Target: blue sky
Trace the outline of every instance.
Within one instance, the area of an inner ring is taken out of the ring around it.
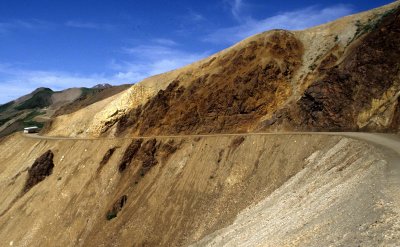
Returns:
[[[313,1],[225,0],[150,0],[144,1],[122,0],[0,0],[0,103],[4,103],[30,92],[39,87],[49,87],[56,90],[80,86],[90,87],[99,83],[110,83],[115,85],[125,83],[135,83],[146,77],[174,69],[208,56],[225,48],[251,35],[274,28],[282,28],[292,30],[302,29],[336,19],[343,16],[377,7],[392,2],[383,0],[333,1]]]

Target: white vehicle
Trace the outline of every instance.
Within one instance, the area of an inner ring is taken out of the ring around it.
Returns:
[[[32,127],[28,127],[24,128],[24,131],[23,132],[27,134],[30,133],[38,133],[40,129],[39,127],[35,126],[30,126]]]

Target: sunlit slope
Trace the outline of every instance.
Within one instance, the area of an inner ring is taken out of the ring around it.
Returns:
[[[330,23],[302,31],[273,30],[253,36],[235,45],[208,58],[177,70],[149,78],[139,83],[120,95],[106,102],[100,102],[91,109],[64,116],[55,120],[48,135],[79,136],[113,136],[198,133],[220,133],[289,130],[341,130],[384,131],[397,132],[400,114],[398,114],[400,41],[399,34],[398,2],[386,6],[359,14],[346,17]]]
[[[307,239],[322,234],[328,234],[327,244],[346,230],[352,232],[350,240],[356,238],[362,241],[364,235],[372,231],[382,236],[391,229],[378,227],[377,229],[359,228],[359,224],[368,225],[389,214],[392,207],[378,205],[389,202],[379,191],[385,185],[381,182],[387,163],[380,151],[369,145],[351,139],[332,136],[303,135],[251,136],[221,136],[197,138],[189,138],[130,140],[46,140],[28,139],[17,135],[8,138],[0,143],[0,184],[2,192],[0,196],[0,244],[5,246],[12,242],[16,246],[117,246],[136,245],[185,246],[211,234],[215,237],[220,235],[228,244],[231,238],[229,229],[236,227],[234,236],[246,240],[247,232],[255,237],[254,243],[281,243],[278,234],[283,227],[295,238],[302,236]],[[54,168],[44,179],[26,191],[27,180],[32,174],[32,163],[49,150],[53,153]],[[308,236],[296,234],[299,230],[312,233],[318,226],[322,232]],[[271,227],[262,234],[257,232],[266,224]],[[356,210],[350,205],[363,205],[362,210]],[[299,243],[307,243],[306,239],[298,239]],[[216,231],[227,226],[227,230]],[[268,234],[277,237],[272,240]]]

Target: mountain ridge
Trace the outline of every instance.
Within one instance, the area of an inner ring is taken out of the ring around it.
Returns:
[[[359,47],[375,32],[377,37],[385,37],[389,39],[388,33],[378,31],[386,25],[380,21],[396,15],[394,11],[398,8],[398,1],[380,8],[354,15],[302,31],[272,30],[253,36],[207,58],[171,72],[151,77],[135,85],[112,101],[100,103],[96,111],[77,114],[54,119],[52,128],[47,134],[61,136],[106,136],[156,134],[172,134],[196,131],[198,133],[226,133],[232,131],[246,132],[260,130],[268,131],[285,130],[319,130],[311,120],[304,119],[312,108],[305,107],[310,104],[305,95],[311,95],[309,87],[316,89],[315,83],[324,75],[331,74],[342,60],[350,61],[352,55],[355,62],[363,57],[356,54],[352,50],[363,50]],[[339,114],[335,119],[341,119],[348,114],[353,115],[339,125],[330,116],[334,111],[328,109],[335,107],[332,101],[319,114],[326,114],[318,122],[331,118],[332,130],[361,130],[398,132],[399,128],[394,126],[397,94],[391,95],[396,89],[399,81],[395,80],[391,89],[384,87],[380,91],[360,97],[364,102],[359,104],[355,94],[343,97],[348,101],[344,105],[354,105],[357,109]],[[397,33],[390,36],[397,45]],[[370,47],[371,52],[378,51],[380,46]],[[305,128],[300,126],[309,121],[309,126]],[[383,62],[389,56],[382,55]],[[360,80],[352,81],[360,86]],[[90,119],[82,120],[84,114]],[[379,112],[382,107],[388,111]],[[386,52],[391,51],[388,45]],[[394,68],[397,62],[394,57]],[[229,105],[231,100],[235,105]],[[192,121],[195,126],[190,127]],[[217,105],[221,108],[212,108]],[[366,109],[363,105],[371,107]],[[292,48],[297,47],[298,51]]]

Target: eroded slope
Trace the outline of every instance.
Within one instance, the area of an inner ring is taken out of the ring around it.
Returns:
[[[369,147],[355,143],[348,139],[343,139],[327,152],[317,151],[307,158],[305,168],[265,199],[241,212],[231,225],[208,236],[192,246],[397,246],[400,240],[400,222],[398,200],[394,199],[395,194],[388,190],[391,176],[398,180],[400,169],[396,160],[396,171],[391,171],[388,167],[387,161],[381,156],[369,153]],[[398,183],[396,184],[396,194],[399,190]]]
[[[132,140],[39,140],[22,138],[18,136],[9,137],[1,143],[0,170],[1,201],[0,208],[0,237],[2,245],[12,242],[17,246],[70,245],[86,246],[111,245],[173,245],[184,246],[231,224],[239,212],[254,203],[261,201],[309,164],[311,154],[340,156],[345,163],[326,163],[335,166],[332,171],[340,179],[346,180],[343,171],[347,166],[362,169],[364,161],[372,167],[381,157],[371,147],[347,139],[343,141],[341,137],[288,135],[284,136],[248,136],[159,139],[147,139],[132,146]],[[37,158],[50,149],[54,153],[54,167],[50,175],[21,196],[27,177],[27,171]],[[339,149],[334,147],[343,142],[347,145]],[[348,151],[356,146],[359,151],[354,153]],[[121,169],[122,161],[127,164]],[[115,148],[111,155],[108,151]]]

